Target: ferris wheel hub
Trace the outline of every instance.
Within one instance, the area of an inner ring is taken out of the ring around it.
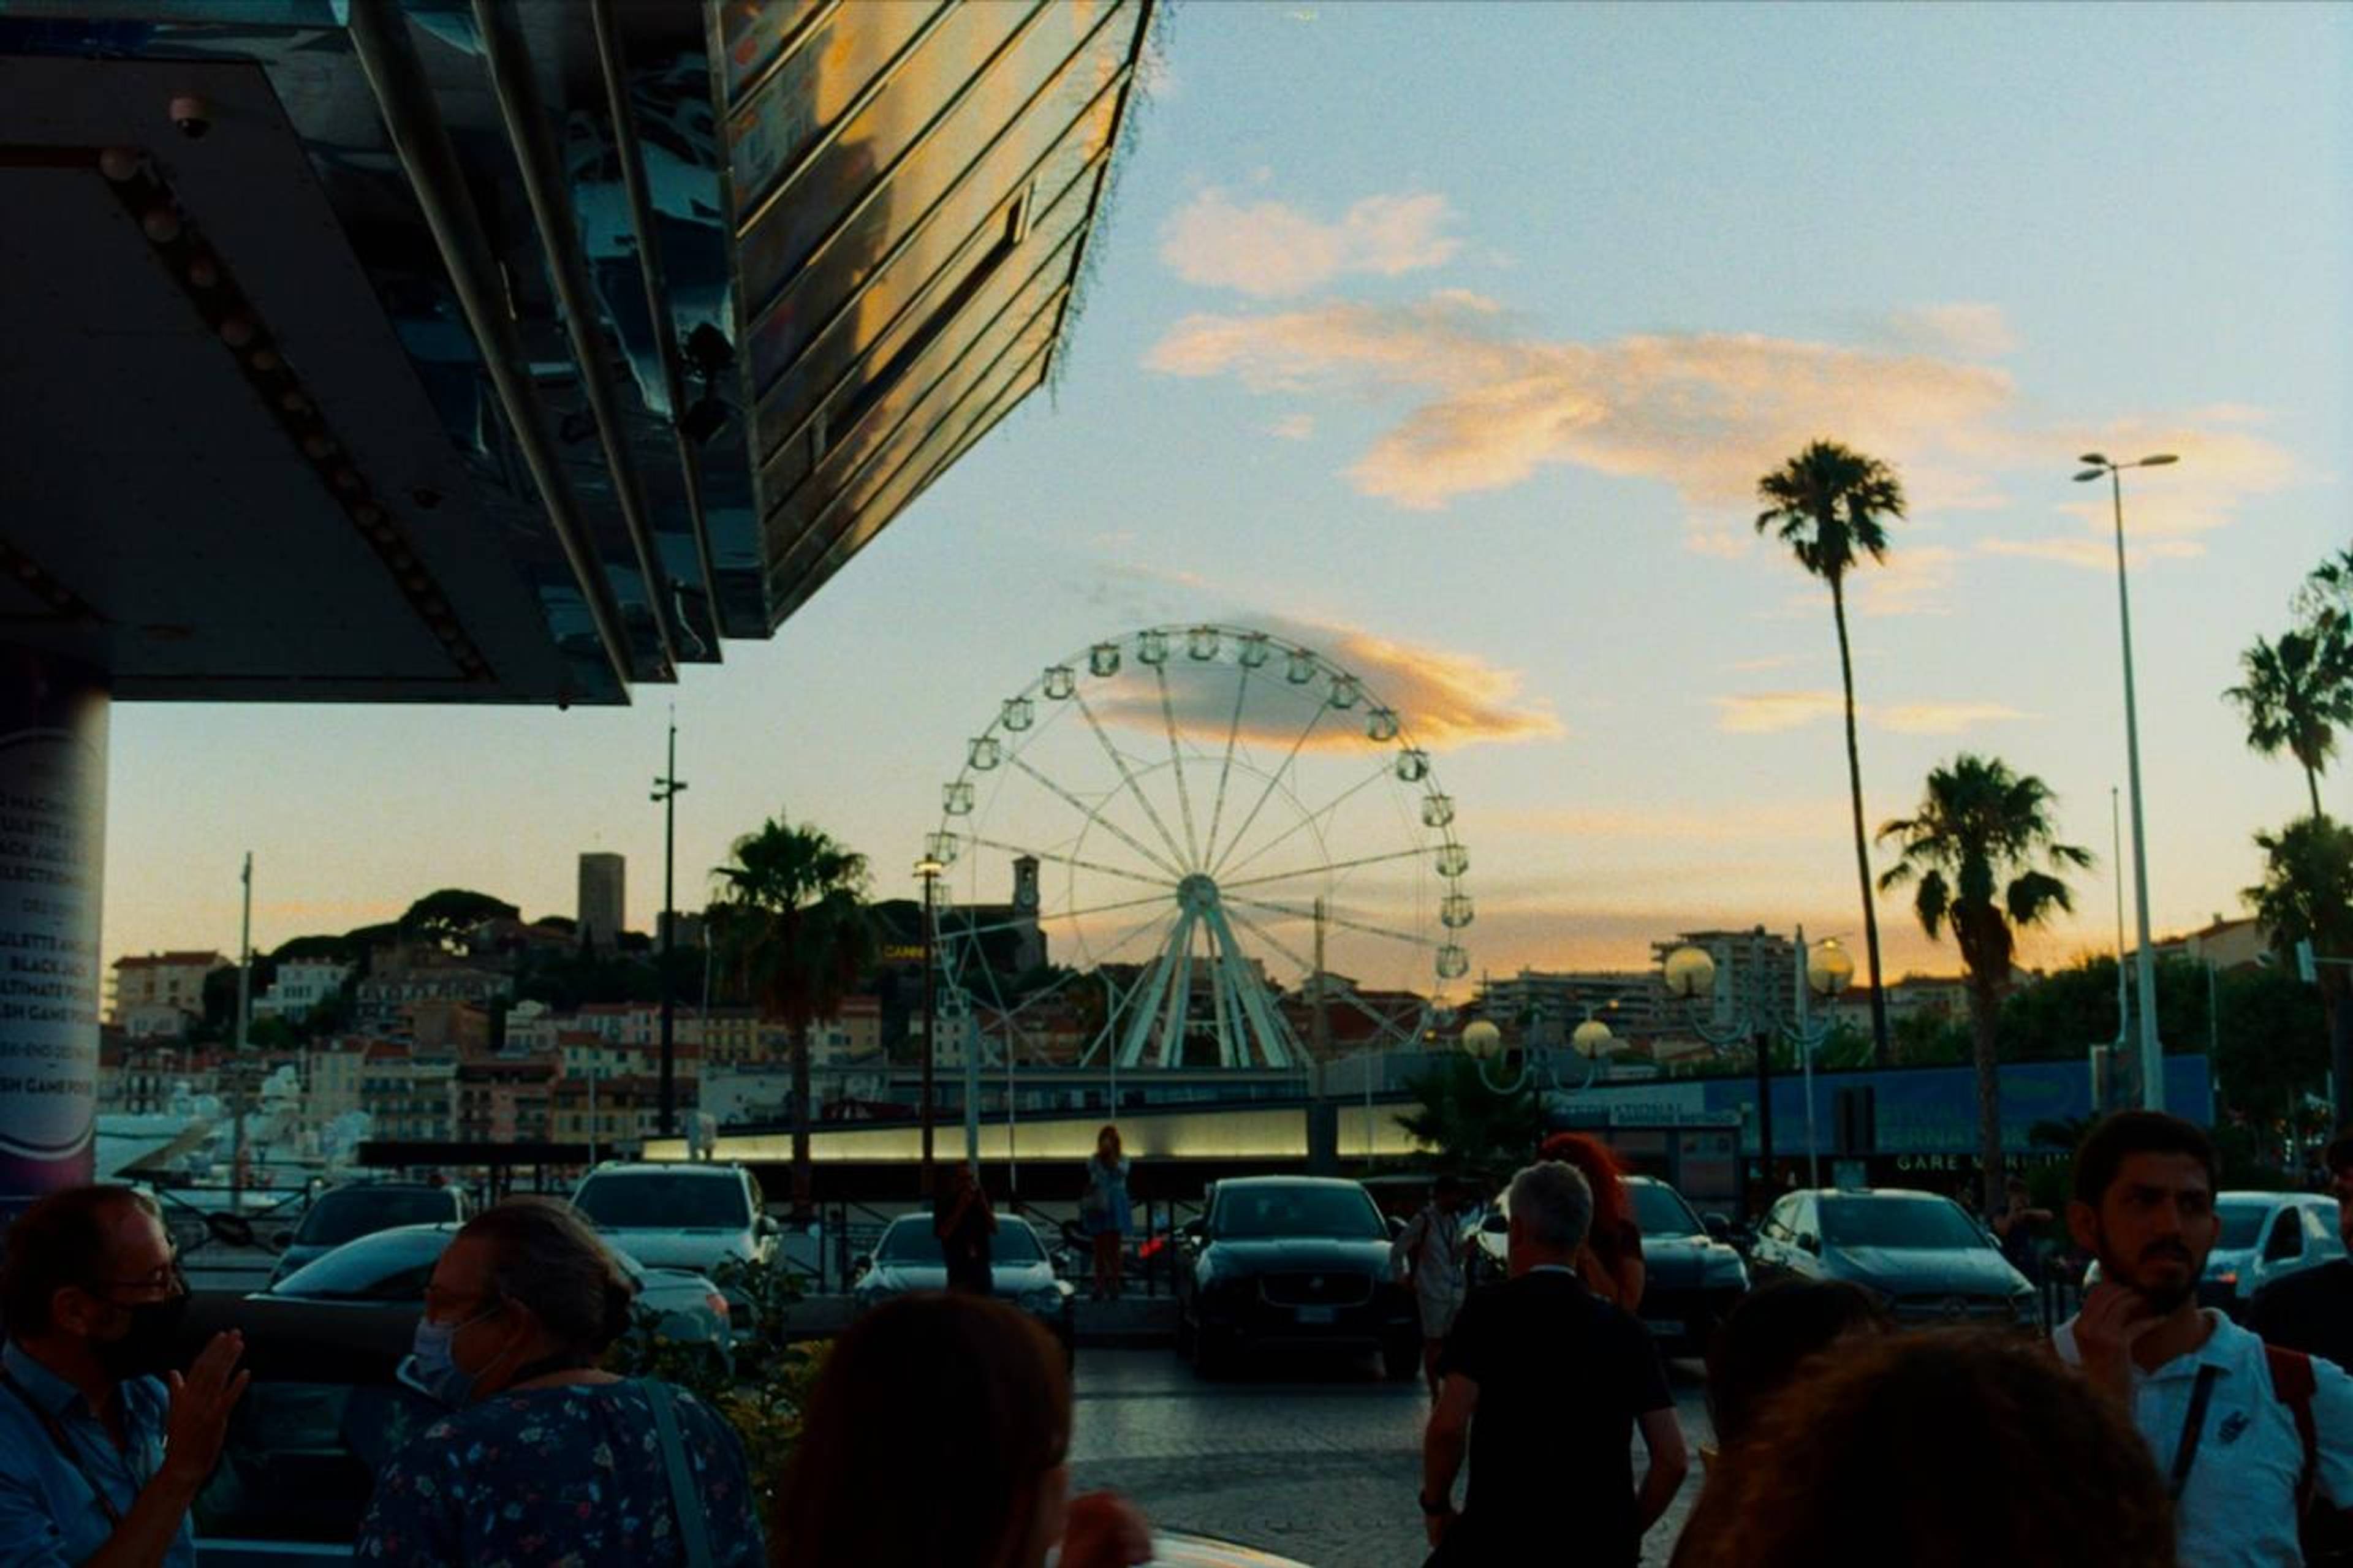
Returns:
[[[1219,895],[1216,882],[1208,874],[1195,873],[1184,877],[1176,886],[1176,900],[1181,909],[1197,913],[1205,912],[1218,904]]]

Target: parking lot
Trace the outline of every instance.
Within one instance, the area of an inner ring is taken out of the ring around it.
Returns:
[[[1072,1461],[1075,1486],[1116,1488],[1135,1499],[1158,1526],[1236,1541],[1324,1568],[1370,1568],[1419,1563],[1427,1553],[1417,1502],[1421,1427],[1429,1402],[1421,1384],[1387,1383],[1371,1359],[1328,1361],[1288,1357],[1248,1366],[1231,1380],[1204,1384],[1167,1350],[1087,1349],[1078,1356]],[[1695,1473],[1645,1543],[1644,1563],[1663,1563],[1698,1493],[1696,1446],[1709,1436],[1697,1364],[1679,1362],[1669,1370]]]

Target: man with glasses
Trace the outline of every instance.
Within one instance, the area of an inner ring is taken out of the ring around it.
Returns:
[[[195,1563],[188,1510],[218,1458],[228,1416],[250,1375],[236,1369],[244,1344],[235,1331],[214,1335],[185,1374],[167,1369],[188,1291],[153,1202],[130,1187],[100,1185],[59,1191],[35,1204],[9,1226],[0,1274],[0,1568],[78,1564],[119,1568]]]

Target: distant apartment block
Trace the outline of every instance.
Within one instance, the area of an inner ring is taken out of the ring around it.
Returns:
[[[256,1016],[278,1016],[291,1022],[301,1022],[315,1007],[336,997],[353,967],[339,961],[323,959],[299,959],[280,963],[272,984],[252,1000]]]
[[[215,972],[232,967],[230,961],[216,952],[172,952],[119,958],[112,967],[112,996],[107,1019],[132,1039],[179,1036],[189,1024],[203,1017],[205,980]]]
[[[1511,978],[1485,980],[1473,1000],[1478,1012],[1500,1028],[1561,1046],[1577,1026],[1590,1016],[1607,1024],[1614,1035],[1626,1039],[1641,1039],[1688,1029],[1687,1020],[1675,1012],[1656,971],[1544,972],[1524,969]]]
[[[577,924],[580,940],[601,950],[613,948],[624,928],[626,908],[625,887],[626,862],[623,855],[608,852],[583,852],[578,858]]]
[[[355,995],[356,1022],[364,1029],[382,1034],[410,1026],[411,1012],[422,1003],[470,1003],[483,1008],[512,993],[512,976],[461,964],[416,964],[396,966],[387,973],[383,967],[357,985]]]

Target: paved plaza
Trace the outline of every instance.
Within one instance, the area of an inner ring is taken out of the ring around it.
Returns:
[[[1426,1554],[1417,1500],[1421,1428],[1429,1405],[1421,1384],[1388,1384],[1372,1361],[1276,1357],[1218,1384],[1200,1383],[1169,1351],[1085,1348],[1077,1360],[1072,1464],[1076,1487],[1115,1487],[1137,1500],[1157,1526],[1234,1540],[1324,1568],[1383,1568],[1420,1563]],[[1663,1563],[1698,1491],[1696,1446],[1709,1435],[1697,1364],[1670,1363],[1670,1375],[1694,1469],[1668,1514],[1645,1541],[1644,1563]]]

